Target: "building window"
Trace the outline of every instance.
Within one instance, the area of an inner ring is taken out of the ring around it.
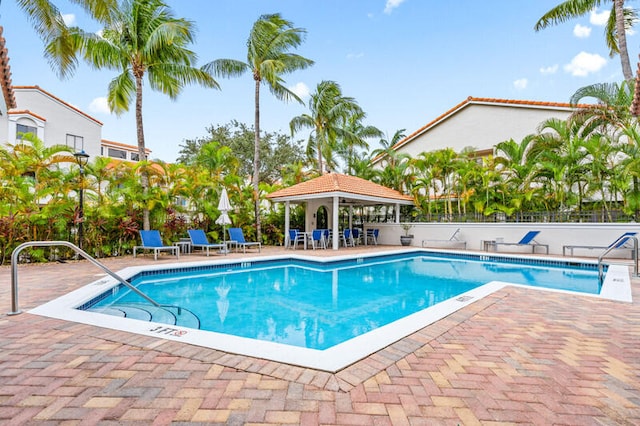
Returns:
[[[34,126],[30,126],[21,124],[17,124],[16,129],[16,139],[21,140],[23,139],[22,135],[29,133],[30,133],[34,136],[37,136],[37,128]]]
[[[113,148],[109,148],[108,151],[108,156],[114,158],[122,159],[126,159],[127,158],[126,151]]]
[[[131,153],[131,160],[134,161],[139,161],[139,153]]]
[[[83,137],[69,134],[67,134],[66,137],[66,145],[69,147],[73,148],[73,150],[77,152],[80,151],[84,151],[84,141]]]

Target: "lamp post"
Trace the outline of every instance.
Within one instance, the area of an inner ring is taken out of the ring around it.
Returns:
[[[83,180],[84,174],[84,168],[87,164],[90,156],[83,150],[73,154],[77,163],[79,167],[80,177],[79,198],[78,239],[78,245],[80,249],[83,249],[83,223],[84,219],[83,202],[83,188],[84,184]]]

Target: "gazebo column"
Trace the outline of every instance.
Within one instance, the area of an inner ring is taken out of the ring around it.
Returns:
[[[332,246],[333,250],[339,250],[339,230],[338,226],[339,222],[339,199],[338,195],[333,197],[332,220],[332,225],[333,229],[332,238]]]
[[[285,235],[284,240],[285,244],[285,248],[287,248],[290,243],[289,239],[290,219],[290,201],[286,200],[288,201],[285,201]]]
[[[397,203],[395,205],[395,214],[396,218],[395,219],[395,223],[400,223],[400,205],[401,204]]]

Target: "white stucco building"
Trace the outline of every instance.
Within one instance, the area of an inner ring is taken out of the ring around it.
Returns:
[[[13,144],[20,139],[20,133],[32,132],[48,146],[59,144],[68,146],[76,152],[84,151],[92,157],[100,155],[102,123],[93,117],[37,86],[14,86],[13,88],[16,98],[17,108],[8,111],[7,142]]]
[[[536,133],[538,126],[544,121],[551,118],[567,119],[574,109],[567,103],[563,103],[467,97],[467,99],[439,116],[397,143],[393,148],[399,153],[409,154],[412,158],[421,153],[447,148],[459,152],[466,148],[471,148],[479,156],[491,155],[496,144],[511,139],[519,142],[527,135]],[[382,156],[374,159],[374,164],[380,163]]]
[[[3,142],[14,144],[20,140],[21,134],[30,132],[34,134],[48,146],[59,144],[68,146],[75,152],[84,151],[93,158],[99,156],[112,158],[123,161],[138,161],[138,150],[137,146],[102,139],[102,129],[103,123],[81,110],[36,85],[32,86],[10,86],[10,78],[8,84],[9,89],[14,96],[14,102],[8,107],[5,99],[4,110],[0,108],[0,138]],[[147,149],[147,156],[152,151]]]

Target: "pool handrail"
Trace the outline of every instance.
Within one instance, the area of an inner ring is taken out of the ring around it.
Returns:
[[[634,276],[638,276],[638,238],[632,235],[626,234],[622,235],[603,252],[598,258],[598,275],[600,286],[603,282],[603,264],[602,266],[603,259],[608,253],[617,248],[622,239],[629,239],[633,241],[632,257],[634,268]]]
[[[6,315],[16,315],[22,313],[18,306],[18,273],[17,269],[18,263],[18,257],[21,251],[25,248],[39,246],[43,247],[50,246],[64,246],[72,249],[76,253],[100,268],[109,275],[157,307],[163,307],[161,305],[142,292],[126,280],[111,270],[74,244],[67,241],[32,241],[23,243],[16,247],[12,253],[11,260],[11,289],[12,311]]]

